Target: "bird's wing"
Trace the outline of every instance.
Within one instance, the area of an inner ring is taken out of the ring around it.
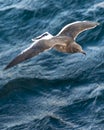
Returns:
[[[33,57],[46,50],[50,48],[46,43],[45,45],[45,40],[41,40],[36,43],[32,45],[28,48],[22,52],[9,63],[4,69],[5,70],[10,68],[24,61]]]
[[[79,34],[84,31],[95,27],[100,24],[96,22],[86,21],[78,21],[73,23],[72,23],[65,26],[57,35],[58,36],[69,36],[73,38],[74,40],[78,35]]]
[[[46,32],[42,34],[37,37],[32,39],[32,41],[40,40],[41,39],[46,38],[44,39],[49,39],[49,38],[53,36],[50,34],[51,33]]]

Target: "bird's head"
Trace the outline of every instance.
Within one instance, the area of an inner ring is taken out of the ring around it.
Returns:
[[[71,46],[71,52],[74,53],[81,53],[85,55],[86,55],[86,53],[79,44],[75,43],[74,42]]]

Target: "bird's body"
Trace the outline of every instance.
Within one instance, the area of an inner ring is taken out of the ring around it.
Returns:
[[[10,68],[20,63],[21,63],[21,62],[33,57],[46,50],[48,50],[52,48],[54,48],[59,51],[65,53],[79,53],[77,52],[81,53],[86,54],[82,49],[82,47],[78,44],[75,42],[75,40],[78,34],[86,30],[96,27],[98,24],[98,23],[87,21],[77,21],[79,22],[75,22],[67,25],[55,36],[51,35],[50,33],[46,32],[39,36],[34,39],[32,39],[33,43],[31,46],[23,51],[7,65],[5,68],[6,69]]]

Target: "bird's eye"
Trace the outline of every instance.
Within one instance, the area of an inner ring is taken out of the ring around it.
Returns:
[[[75,48],[74,51],[75,52],[79,52],[79,49]]]

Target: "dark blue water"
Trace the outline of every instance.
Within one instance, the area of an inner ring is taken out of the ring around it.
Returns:
[[[103,0],[45,0],[0,0],[0,130],[104,130],[104,4]],[[47,31],[55,35],[58,33],[61,28],[67,24],[79,20],[89,20],[99,22],[101,26],[99,26],[94,29],[87,31],[83,33],[77,38],[77,42],[82,45],[87,54],[86,56],[79,54],[63,54],[53,50],[48,51],[41,54],[14,67],[7,71],[3,71],[3,68],[22,50],[28,47],[31,43],[31,39]]]

